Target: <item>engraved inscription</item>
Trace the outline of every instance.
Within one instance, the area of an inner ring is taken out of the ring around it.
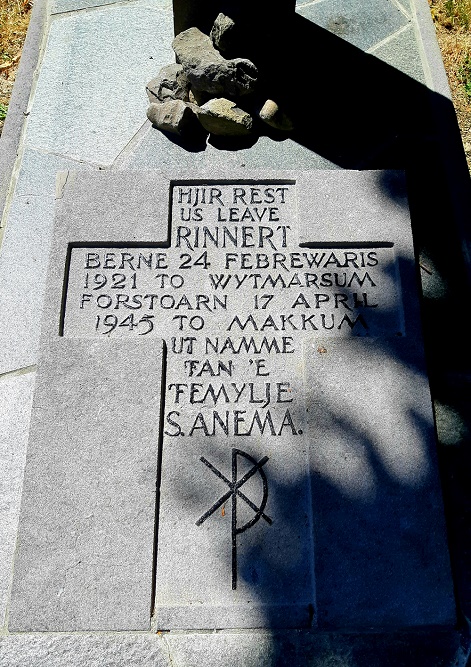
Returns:
[[[303,431],[292,416],[293,389],[289,380],[272,382],[267,359],[280,358],[296,352],[305,336],[370,336],[403,334],[393,248],[301,248],[298,243],[296,211],[296,185],[288,183],[194,185],[189,182],[172,186],[171,241],[168,247],[72,248],[64,321],[65,336],[158,336],[166,339],[170,353],[181,368],[181,377],[167,385],[166,436],[171,437],[213,436],[296,435]],[[213,409],[204,413],[197,409],[202,405]]]
[[[163,470],[178,470],[178,477],[167,479],[167,493],[161,497],[161,515],[172,514],[170,498],[173,488],[191,489],[194,483],[193,473],[202,463],[214,473],[211,486],[189,528],[194,559],[206,548],[206,531],[215,526],[224,535],[225,502],[232,500],[231,527],[232,590],[242,590],[237,571],[237,536],[263,519],[265,524],[271,521],[265,511],[268,495],[267,478],[262,468],[270,457],[271,488],[282,488],[282,475],[302,479],[296,512],[307,534],[311,534],[309,511],[305,509],[309,502],[305,424],[303,345],[315,336],[315,350],[327,354],[331,337],[404,335],[397,267],[393,244],[372,247],[315,247],[315,238],[305,247],[299,245],[295,182],[267,182],[259,183],[176,183],[171,186],[171,230],[168,248],[154,245],[92,246],[71,248],[62,327],[65,337],[157,336],[166,340],[167,368],[163,429]],[[171,524],[159,523],[159,549],[172,548]],[[300,541],[299,564],[307,579],[313,575],[307,567],[306,541]],[[233,452],[231,478],[222,473],[229,449]],[[174,576],[162,567],[156,569],[162,586]],[[262,481],[262,499],[256,504],[256,497],[255,476]],[[252,463],[250,478],[237,470],[248,462]],[[286,539],[277,533],[274,519],[272,540]],[[229,489],[219,496],[221,480]],[[220,499],[207,510],[212,496]],[[289,441],[289,456],[281,452]]]
[[[201,436],[248,437],[258,435],[280,436],[287,432],[296,437],[303,429],[291,412],[295,393],[289,378],[273,382],[268,359],[281,359],[298,351],[305,336],[353,336],[404,335],[398,293],[396,264],[392,247],[362,248],[301,248],[298,243],[295,183],[265,183],[259,184],[176,184],[172,186],[171,235],[170,247],[72,248],[64,320],[64,336],[160,336],[167,341],[169,353],[182,371],[168,384],[165,435],[171,438]]]
[[[266,456],[257,462],[253,457],[238,449],[232,449],[232,480],[227,479],[219,470],[203,457],[199,459],[219,478],[229,487],[229,491],[219,498],[210,509],[201,516],[196,523],[198,527],[218,509],[230,499],[232,504],[231,519],[232,571],[232,590],[237,589],[237,536],[253,526],[262,518],[271,525],[273,520],[264,513],[268,497],[268,484],[266,475],[262,468],[268,460]],[[255,505],[240,489],[256,473],[260,474],[263,485],[263,495],[259,506]],[[237,526],[237,500],[239,496],[255,513],[254,517],[241,526]],[[238,475],[237,457],[243,457],[254,465],[239,480]]]
[[[246,339],[255,346],[250,334],[260,331],[277,347],[279,331],[298,338],[304,332],[329,332],[333,335],[377,335],[402,332],[394,254],[392,247],[362,248],[302,248],[298,245],[295,209],[295,186],[240,186],[196,187],[173,186],[172,237],[169,248],[72,248],[64,323],[64,335],[78,336],[98,334],[178,336],[180,332],[202,332],[204,344],[237,351]],[[219,336],[212,336],[216,322]]]

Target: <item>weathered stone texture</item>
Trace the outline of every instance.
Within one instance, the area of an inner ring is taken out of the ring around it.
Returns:
[[[151,103],[147,111],[147,118],[160,130],[181,135],[191,131],[191,130],[197,123],[197,118],[191,104],[182,101],[178,99],[173,100],[171,99],[162,103]]]
[[[236,26],[233,20],[229,17],[221,13],[217,17],[210,32],[210,36],[215,47],[222,53],[231,49],[234,45],[234,34]]]
[[[259,113],[260,119],[274,128],[284,131],[290,131],[294,129],[293,123],[290,119],[279,107],[277,103],[270,99],[264,104]]]
[[[161,341],[111,341],[107,339],[71,341],[62,337],[43,348],[36,386],[26,468],[9,622],[10,631],[149,630],[152,592],[153,550],[160,403]]]
[[[171,64],[162,68],[157,76],[148,83],[146,89],[150,103],[163,102],[169,100],[179,99],[185,101],[189,101],[189,83],[183,71],[183,67],[178,64]]]
[[[182,65],[186,75],[194,88],[210,93],[216,96],[240,96],[250,93],[254,90],[257,81],[258,71],[254,64],[248,60],[240,58],[226,60],[213,46],[211,39],[196,28],[190,28],[177,36],[172,43],[178,62]]]
[[[237,107],[235,103],[223,98],[218,99],[216,98],[210,100],[197,110],[199,120],[204,128],[209,132],[216,135],[237,136],[244,136],[251,133],[253,121],[251,115]]]

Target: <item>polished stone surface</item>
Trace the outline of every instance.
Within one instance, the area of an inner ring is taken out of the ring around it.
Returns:
[[[0,400],[2,407],[0,415],[0,468],[2,472],[0,479],[0,530],[2,537],[0,544],[0,618],[3,624],[8,604],[13,571],[13,563],[20,507],[21,494],[28,437],[30,414],[35,378],[35,373],[31,371],[22,375],[5,377],[0,384]]]
[[[100,165],[110,165],[145,121],[146,100],[145,85],[163,65],[173,60],[173,53],[170,46],[172,18],[170,13],[149,7],[145,1],[126,5],[114,4],[89,11],[57,16],[51,23],[46,51],[44,58],[48,65],[41,68],[28,127],[26,142],[29,147]],[[139,34],[139,39],[128,39],[131,34]],[[140,30],[144,24],[147,30]]]
[[[149,630],[152,599],[153,554],[160,404],[161,342],[123,341],[114,344],[102,338],[92,342],[60,339],[42,348],[33,406],[9,620],[10,631]],[[149,383],[146,373],[152,373],[153,381]]]

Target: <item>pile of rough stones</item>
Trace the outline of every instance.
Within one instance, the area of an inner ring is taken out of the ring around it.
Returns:
[[[260,98],[256,93],[259,75],[257,68],[250,60],[239,58],[226,59],[223,54],[233,46],[234,21],[226,15],[218,14],[209,36],[194,27],[187,29],[176,36],[172,43],[177,63],[165,66],[146,88],[150,104],[146,116],[158,129],[185,137],[192,136],[202,127],[212,135],[241,136],[254,134],[259,119],[276,129],[288,132],[293,129],[292,122],[273,100]]]

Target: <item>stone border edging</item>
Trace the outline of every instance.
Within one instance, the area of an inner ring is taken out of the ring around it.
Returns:
[[[426,75],[429,79],[429,84],[434,91],[451,100],[451,92],[448,84],[448,80],[436,34],[427,0],[411,0],[411,4],[415,15],[417,28],[420,38],[419,48],[421,46],[424,54],[427,67]]]
[[[7,115],[0,139],[0,214],[3,214],[7,200],[11,179],[15,164],[21,139],[35,74],[40,58],[41,49],[47,25],[47,12],[48,0],[35,0],[21,57],[18,72],[14,84]]]
[[[429,80],[428,85],[431,91],[431,106],[438,144],[438,148],[444,168],[446,179],[445,186],[449,194],[451,207],[450,213],[459,235],[469,287],[471,290],[471,236],[469,228],[469,212],[471,208],[471,182],[455,110],[453,105],[447,76],[437,39],[427,0],[411,0],[411,5],[415,13],[417,29],[420,37],[420,47],[423,53],[425,73]],[[448,104],[443,104],[437,99],[437,95],[447,100]]]

